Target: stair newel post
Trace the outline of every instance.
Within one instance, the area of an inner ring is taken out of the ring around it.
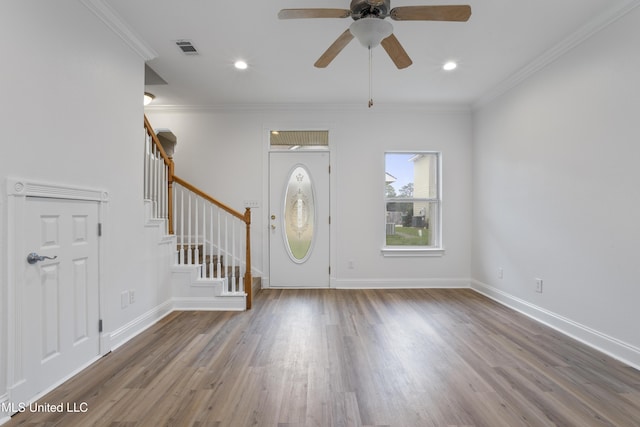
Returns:
[[[252,302],[252,285],[251,262],[251,254],[250,235],[251,213],[250,208],[245,208],[244,220],[246,227],[246,241],[245,250],[246,268],[244,280],[244,290],[246,294],[246,308],[251,310]]]

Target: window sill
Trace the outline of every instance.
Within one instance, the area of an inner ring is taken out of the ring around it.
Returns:
[[[383,247],[381,250],[381,254],[385,257],[438,257],[443,256],[445,252],[444,248],[415,248],[393,247]]]

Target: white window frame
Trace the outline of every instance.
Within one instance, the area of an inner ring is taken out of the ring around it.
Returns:
[[[388,199],[386,196],[386,179],[383,180],[383,200],[382,225],[380,229],[382,232],[382,243],[381,254],[385,257],[419,257],[440,256],[444,255],[445,251],[442,242],[442,153],[435,151],[421,151],[417,150],[407,151],[390,150],[384,152],[384,157],[383,162],[385,169],[382,174],[386,177],[386,172],[387,154],[393,154],[436,155],[437,159],[436,164],[437,170],[436,174],[437,180],[436,190],[437,194],[435,198],[422,198],[418,199],[412,198],[400,198]],[[431,231],[435,233],[434,238],[435,244],[432,246],[392,246],[386,244],[386,211],[388,202],[411,202],[416,200],[425,201],[429,203],[437,203],[437,224],[430,224]]]

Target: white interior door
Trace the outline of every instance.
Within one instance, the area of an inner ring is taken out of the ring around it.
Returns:
[[[23,322],[22,328],[24,375],[23,387],[20,394],[30,399],[94,360],[99,354],[99,324],[98,218],[99,206],[98,202],[32,197],[27,197],[25,204],[24,232],[26,249],[42,257],[47,257],[33,263],[27,261],[28,254],[24,253]]]
[[[271,152],[269,160],[270,191],[269,204],[269,261],[269,287],[329,287],[329,248],[330,208],[329,151],[296,151],[282,152]]]

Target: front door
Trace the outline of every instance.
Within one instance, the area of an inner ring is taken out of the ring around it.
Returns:
[[[329,230],[330,226],[329,189],[329,151],[303,151],[293,150],[284,152],[273,151],[269,154],[270,187],[269,206],[269,254],[270,260],[269,287],[329,287]]]
[[[25,207],[24,235],[26,248],[40,257],[28,261],[24,253],[23,324],[22,328],[24,375],[23,385],[16,391],[24,401],[29,400],[97,358],[99,354],[99,323],[98,221],[99,207],[98,202],[34,197],[27,197]]]

